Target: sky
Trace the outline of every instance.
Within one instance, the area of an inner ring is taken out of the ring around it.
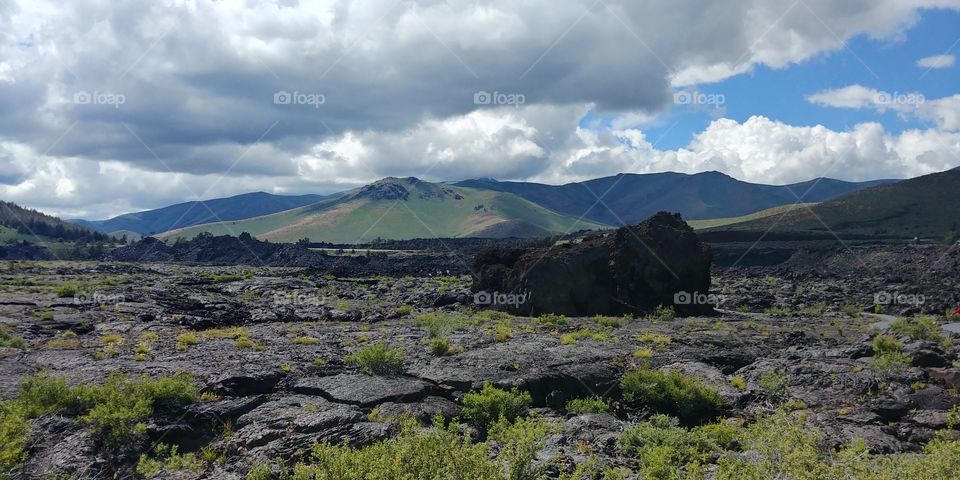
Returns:
[[[67,218],[96,219],[193,200],[260,191],[282,194],[335,193],[387,176],[414,176],[435,182],[482,177],[558,184],[620,173],[719,171],[751,183],[785,184],[823,176],[855,181],[917,176],[960,166],[960,0],[727,0],[588,0],[548,1],[450,0],[256,1],[0,0],[0,198]]]

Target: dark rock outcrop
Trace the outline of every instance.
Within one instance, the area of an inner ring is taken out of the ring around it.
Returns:
[[[474,263],[475,281],[473,287],[477,302],[494,308],[525,314],[556,313],[574,316],[599,314],[614,315],[647,313],[662,305],[672,305],[682,314],[706,313],[713,308],[705,301],[710,287],[711,254],[708,246],[701,242],[691,227],[677,214],[661,212],[639,224],[585,237],[580,241],[545,248],[483,250],[476,255]]]

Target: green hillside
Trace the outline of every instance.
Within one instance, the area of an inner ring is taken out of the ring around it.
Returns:
[[[601,224],[554,212],[510,193],[425,182],[412,178],[388,178],[349,192],[341,197],[269,215],[242,220],[193,226],[164,233],[161,238],[191,238],[201,232],[209,232],[217,235],[247,232],[261,239],[282,242],[291,242],[302,238],[337,243],[360,243],[377,239],[449,238],[477,236],[522,236],[543,233],[555,233],[608,227]]]
[[[770,208],[742,216],[701,220],[689,220],[687,223],[696,230],[701,230],[737,224],[746,222],[784,214],[793,210],[812,207],[816,203],[798,203]]]
[[[955,169],[854,192],[808,208],[800,208],[789,211],[781,218],[774,216],[723,226],[724,230],[774,231],[833,232],[840,234],[896,236],[906,238],[919,237],[931,239],[942,239],[948,232],[957,230],[960,222],[960,171]]]

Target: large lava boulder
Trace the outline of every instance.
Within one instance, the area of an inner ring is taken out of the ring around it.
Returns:
[[[474,302],[480,306],[529,315],[556,313],[572,316],[642,314],[655,310],[659,306],[674,306],[679,314],[693,314],[711,312],[713,306],[705,302],[710,286],[711,253],[709,247],[700,241],[690,226],[677,214],[660,212],[639,224],[590,235],[580,240],[544,248],[518,249],[491,249],[479,251],[474,260]]]

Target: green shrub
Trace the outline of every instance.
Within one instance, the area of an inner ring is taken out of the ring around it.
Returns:
[[[436,338],[431,341],[430,346],[430,350],[433,356],[442,356],[447,355],[450,351],[450,343],[448,339],[444,338]]]
[[[902,343],[892,336],[879,334],[875,336],[872,342],[872,345],[875,356],[880,356],[893,353],[900,353],[902,349]]]
[[[566,404],[565,409],[567,412],[579,414],[588,413],[603,413],[609,411],[609,406],[603,398],[599,396],[590,396],[592,397],[570,399]]]
[[[79,417],[82,422],[93,427],[95,431],[111,444],[116,444],[142,429],[138,423],[156,412],[177,408],[195,400],[198,394],[192,378],[184,374],[155,378],[143,377],[133,380],[119,374],[108,375],[103,385],[84,385],[70,387],[64,379],[42,373],[23,380],[16,398],[0,403],[0,469],[10,468],[25,459],[24,445],[30,432],[30,419],[52,413]]]
[[[609,331],[593,330],[587,327],[583,327],[575,331],[562,334],[560,337],[560,343],[563,345],[569,345],[574,344],[581,339],[585,339],[588,338],[598,342],[602,342],[614,339]]]
[[[74,297],[81,292],[81,287],[75,284],[63,284],[55,288],[55,293],[58,297],[63,298],[67,298]]]
[[[629,372],[621,380],[620,385],[625,399],[629,402],[639,401],[661,412],[676,414],[686,420],[694,420],[712,415],[724,406],[724,401],[717,391],[706,385],[697,377],[687,375],[675,370],[663,372],[643,367]]]
[[[890,330],[899,335],[905,335],[914,340],[939,341],[941,337],[941,328],[936,319],[929,317],[918,317],[913,319],[899,318],[895,319],[890,325]]]
[[[247,480],[270,480],[273,476],[273,464],[269,463],[258,463],[251,466],[247,474]]]
[[[413,307],[409,305],[402,305],[399,307],[397,307],[396,311],[398,315],[402,316],[406,316],[411,314],[413,310]]]
[[[459,433],[453,424],[447,427],[437,426],[423,433],[418,432],[415,423],[406,422],[398,435],[388,440],[360,448],[352,448],[346,445],[335,446],[324,442],[313,447],[310,461],[294,465],[293,479],[354,480],[377,479],[427,479],[506,480],[503,467],[490,458],[490,449],[486,443],[472,443],[470,438]],[[438,419],[434,425],[443,425],[442,419]]]
[[[759,386],[769,395],[779,397],[786,394],[789,383],[789,379],[786,374],[772,369],[761,374],[759,381]]]
[[[378,343],[363,347],[349,354],[345,359],[345,363],[356,366],[361,372],[372,375],[389,375],[398,374],[403,372],[403,360],[405,356],[403,350],[398,348],[394,349],[389,348],[386,343]]]
[[[524,413],[532,402],[532,396],[527,392],[522,392],[515,388],[509,391],[498,389],[488,382],[483,384],[481,390],[467,393],[463,399],[463,415],[479,428],[486,428],[494,422],[502,418],[511,422]]]
[[[26,348],[26,344],[23,339],[14,335],[4,326],[0,324],[0,347],[23,349]]]
[[[542,468],[534,468],[533,464],[537,452],[545,446],[545,439],[550,430],[548,424],[541,419],[525,418],[518,418],[513,423],[502,417],[490,427],[490,438],[496,441],[500,446],[498,458],[507,468],[509,480],[521,480],[541,478]]]
[[[737,375],[732,377],[731,377],[730,381],[731,385],[735,387],[739,391],[745,390],[747,386],[747,382],[745,377],[741,375]]]
[[[163,443],[158,443],[154,448],[154,456],[151,457],[145,454],[141,454],[136,469],[137,473],[145,477],[151,477],[161,472],[174,472],[178,471],[201,472],[206,468],[206,464],[193,453],[180,454],[176,445],[171,446]]]
[[[654,323],[670,321],[676,318],[676,312],[673,306],[667,306],[661,305],[656,307],[655,311],[645,317],[646,320]]]
[[[319,339],[315,338],[316,337],[301,335],[303,336],[297,336],[290,342],[295,345],[315,345],[320,343]]]
[[[715,423],[689,429],[674,425],[671,419],[664,414],[653,415],[648,421],[640,423],[625,430],[618,441],[619,447],[625,453],[637,456],[644,478],[655,479],[696,478],[683,476],[684,471],[698,471],[711,455],[721,452],[735,439],[737,434],[736,427],[724,422]]]
[[[622,319],[618,317],[615,317],[598,315],[593,317],[593,321],[599,325],[608,328],[618,328],[622,327],[623,323]]]
[[[437,338],[445,336],[459,329],[466,327],[470,323],[468,318],[457,314],[439,313],[425,313],[416,316],[413,322],[415,326],[425,328],[430,338]]]
[[[548,313],[544,313],[539,316],[536,320],[539,324],[558,326],[563,326],[567,324],[567,319],[564,315]]]

